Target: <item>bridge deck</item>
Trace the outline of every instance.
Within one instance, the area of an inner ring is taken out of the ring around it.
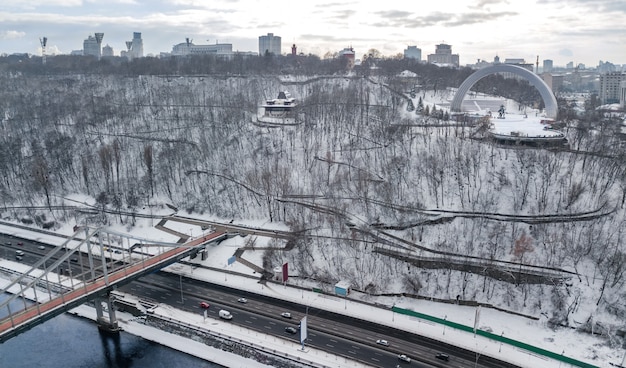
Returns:
[[[78,288],[59,295],[43,303],[37,303],[27,308],[11,314],[0,321],[0,341],[4,341],[39,324],[80,304],[96,295],[104,293],[116,285],[132,280],[183,258],[197,246],[223,238],[226,234],[222,232],[216,232],[190,241],[181,245],[185,247],[174,248],[139,262],[131,264],[106,276],[102,276],[88,283],[81,284]]]

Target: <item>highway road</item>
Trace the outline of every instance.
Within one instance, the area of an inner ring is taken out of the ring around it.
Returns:
[[[157,272],[120,287],[120,291],[126,292],[155,303],[164,303],[186,311],[202,314],[205,310],[199,306],[203,300],[211,305],[207,312],[210,317],[219,318],[218,311],[224,309],[230,311],[233,316],[231,323],[277,337],[299,342],[299,333],[291,334],[285,331],[286,326],[297,327],[304,314],[308,316],[308,337],[306,345],[365,363],[377,367],[461,367],[505,368],[515,366],[443,343],[400,330],[359,319],[348,317],[330,312],[256,294],[249,293],[164,272]],[[33,264],[50,251],[52,246],[37,242],[0,235],[0,256],[15,261],[15,250],[22,250],[25,254],[19,262],[27,264]],[[73,275],[81,272],[80,259],[63,263],[72,269]],[[450,355],[450,360],[446,362],[435,358],[435,354],[441,352]],[[398,354],[405,354],[413,359],[410,363],[400,362]],[[389,346],[383,346],[376,343],[379,338],[389,341]],[[292,317],[288,319],[281,316],[281,312],[290,312]],[[246,304],[237,302],[239,297],[244,297],[248,300]]]

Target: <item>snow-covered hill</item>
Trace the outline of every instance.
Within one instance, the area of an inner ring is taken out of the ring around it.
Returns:
[[[473,138],[473,127],[444,120],[443,115],[425,116],[406,109],[408,100],[445,113],[454,91],[417,90],[414,97],[406,93],[406,79],[342,76],[273,78],[249,76],[225,77],[201,76],[187,77],[74,75],[59,77],[0,77],[10,87],[1,92],[0,152],[2,217],[54,227],[77,222],[122,223],[130,230],[136,221],[131,212],[163,208],[166,204],[191,214],[209,214],[227,219],[251,219],[283,224],[300,233],[291,251],[268,251],[264,257],[268,266],[287,260],[298,274],[323,283],[349,280],[356,289],[375,294],[404,292],[428,297],[485,303],[542,319],[555,328],[575,328],[604,335],[606,343],[618,348],[626,328],[625,288],[624,199],[626,192],[626,165],[618,139],[603,130],[566,128],[571,149],[554,151],[531,147],[506,147]],[[269,127],[256,124],[258,105],[281,89],[289,91],[299,102],[294,124]],[[63,199],[76,193],[93,197],[94,211],[87,213],[62,207],[76,204]],[[119,212],[115,215],[98,213],[102,208]]]

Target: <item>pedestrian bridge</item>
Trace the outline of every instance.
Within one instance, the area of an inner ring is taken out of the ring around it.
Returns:
[[[154,242],[100,228],[80,227],[76,233],[61,245],[56,247],[24,273],[14,274],[10,283],[0,291],[12,295],[0,304],[0,343],[5,341],[29,329],[90,300],[96,300],[97,319],[100,327],[112,331],[118,330],[109,292],[118,286],[165,267],[199,251],[208,244],[222,240],[226,237],[226,232],[218,231],[196,238],[192,238],[175,243]],[[103,316],[103,302],[107,304],[108,320]],[[114,247],[110,244],[122,244]]]

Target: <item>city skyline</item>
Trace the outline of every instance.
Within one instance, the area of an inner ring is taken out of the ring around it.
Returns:
[[[409,46],[416,46],[422,50],[422,59],[434,52],[437,44],[444,43],[451,45],[453,53],[460,54],[460,65],[473,64],[479,59],[490,61],[497,55],[503,58],[523,58],[530,63],[547,59],[553,60],[555,66],[563,66],[570,62],[584,64],[588,67],[596,66],[600,60],[626,65],[626,26],[621,21],[626,14],[626,3],[609,0],[590,2],[586,0],[534,0],[530,2],[512,4],[510,0],[475,0],[461,4],[453,0],[443,0],[433,4],[416,4],[410,9],[400,0],[382,3],[336,2],[311,2],[293,7],[283,6],[277,7],[251,0],[212,2],[197,0],[146,1],[134,0],[111,0],[107,2],[88,0],[34,0],[26,3],[19,0],[5,0],[0,8],[0,53],[22,53],[41,54],[39,38],[48,37],[46,54],[67,53],[82,48],[83,40],[97,32],[104,32],[103,46],[109,44],[118,56],[125,47],[125,42],[132,39],[133,32],[142,32],[144,55],[171,52],[173,45],[183,42],[188,37],[198,44],[231,43],[234,51],[258,51],[258,37],[271,33],[282,38],[282,53],[289,53],[294,42],[301,53],[322,56],[335,53],[346,47],[353,47],[359,59],[371,49],[376,49],[386,56],[400,54]]]

